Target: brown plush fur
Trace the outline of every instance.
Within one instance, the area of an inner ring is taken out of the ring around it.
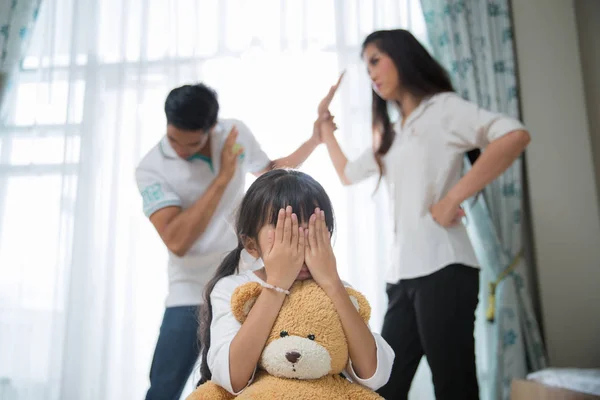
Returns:
[[[382,399],[376,393],[360,385],[351,382],[339,375],[348,363],[348,346],[339,317],[330,298],[326,294],[313,280],[295,282],[291,289],[274,324],[259,363],[259,369],[252,384],[235,399],[303,399],[307,400],[318,399]],[[266,350],[269,345],[282,339],[281,331],[287,332],[287,338],[294,338],[300,345],[305,344],[322,352],[325,357],[329,357],[330,367],[328,372],[317,378],[305,378],[301,373],[295,378],[275,376],[279,371],[276,367],[281,367],[281,361],[273,360]],[[258,282],[250,282],[237,288],[232,295],[231,304],[233,313],[237,320],[243,323],[262,290],[266,290]],[[207,382],[195,390],[186,400],[214,399],[219,400],[227,400],[235,398],[223,389],[211,382]],[[370,315],[370,306],[364,296],[354,289],[347,288],[348,293],[363,319],[368,322]],[[308,344],[309,336],[313,338]]]

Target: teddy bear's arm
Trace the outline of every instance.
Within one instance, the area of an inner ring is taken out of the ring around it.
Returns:
[[[263,371],[257,373],[257,379],[235,399],[244,400],[277,399],[280,400],[319,400],[323,399],[334,400],[382,400],[383,398],[367,388],[351,382],[344,378],[330,375],[316,380],[304,380],[280,378],[269,375]]]
[[[373,391],[358,384],[351,384],[349,383],[345,389],[348,400],[383,400],[383,398]]]
[[[228,400],[236,398],[224,389],[212,382],[208,381],[200,386],[185,399],[188,400]]]

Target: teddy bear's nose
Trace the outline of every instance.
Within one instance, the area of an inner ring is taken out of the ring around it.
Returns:
[[[289,362],[294,364],[295,363],[301,358],[301,354],[297,352],[293,351],[295,352],[290,352],[286,353],[286,358]]]

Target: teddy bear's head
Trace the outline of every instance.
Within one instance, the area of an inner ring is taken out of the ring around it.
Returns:
[[[312,280],[296,282],[292,287],[281,308],[260,359],[259,366],[272,375],[286,378],[307,379],[317,379],[326,375],[341,373],[348,363],[348,345],[339,317],[331,300],[323,290]],[[231,302],[233,313],[239,322],[243,323],[262,290],[266,290],[258,282],[250,282],[237,288],[233,294]],[[370,306],[364,296],[351,288],[346,288],[350,299],[366,323],[370,317]]]

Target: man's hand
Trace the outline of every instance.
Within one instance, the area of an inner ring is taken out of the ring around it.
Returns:
[[[238,158],[245,149],[236,142],[238,135],[238,129],[234,126],[229,133],[222,150],[221,155],[221,163],[218,178],[222,180],[225,183],[229,183],[235,172]]]
[[[336,130],[337,130],[337,126],[334,121],[334,117],[330,116],[327,118],[320,118],[315,121],[313,127],[313,134],[311,138],[317,145],[326,141],[327,135]]]
[[[327,141],[333,137],[334,133],[337,129],[337,125],[335,124],[333,116],[332,118],[321,120],[320,125],[320,129],[319,129],[321,141],[327,143]]]

